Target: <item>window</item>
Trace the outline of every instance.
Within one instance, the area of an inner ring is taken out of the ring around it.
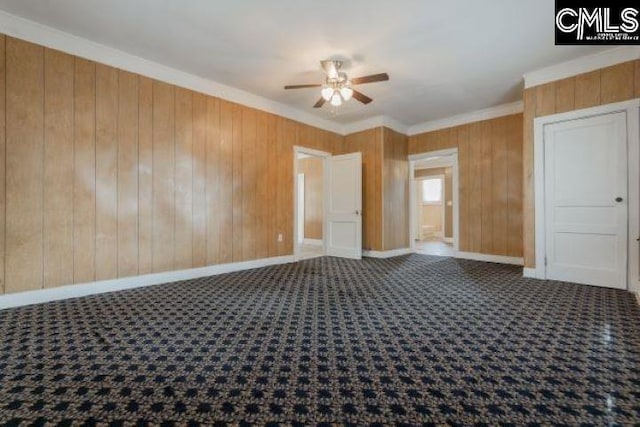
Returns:
[[[442,178],[431,178],[422,180],[422,198],[423,204],[438,204],[442,203],[443,196],[442,185]]]

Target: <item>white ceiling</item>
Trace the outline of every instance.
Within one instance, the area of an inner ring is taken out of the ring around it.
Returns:
[[[554,46],[554,0],[402,0],[398,1],[368,0],[269,0],[0,0],[0,10],[208,79],[244,90],[341,124],[350,123],[381,115],[412,125],[516,101],[522,98],[522,74],[604,49],[598,47]],[[323,76],[318,61],[327,58],[344,59],[347,73],[352,77],[383,72],[389,72],[391,81],[360,86],[361,91],[376,100],[366,107],[354,100],[332,112],[328,105],[316,111],[311,107],[320,95],[316,89],[282,90],[285,84],[322,82]]]

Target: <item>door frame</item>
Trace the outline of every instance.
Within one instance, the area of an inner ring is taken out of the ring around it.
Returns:
[[[409,164],[409,200],[410,218],[409,231],[410,247],[412,251],[415,251],[415,244],[417,220],[415,211],[412,207],[417,205],[416,194],[416,180],[414,176],[417,162],[433,159],[429,167],[452,167],[452,181],[453,223],[453,235],[454,257],[459,251],[459,177],[458,154],[458,148],[452,148],[415,154],[408,156]],[[447,157],[441,161],[438,161],[440,157]]]
[[[627,120],[628,191],[628,218],[627,231],[628,235],[627,260],[627,290],[640,292],[640,256],[639,243],[636,239],[640,236],[640,131],[640,97],[632,100],[534,118],[534,193],[535,203],[534,207],[535,241],[535,260],[534,277],[540,279],[546,279],[546,268],[545,264],[546,250],[545,194],[544,127],[551,124],[620,112],[625,112]]]
[[[293,225],[293,251],[294,259],[298,261],[304,258],[301,253],[298,241],[298,176],[299,172],[298,163],[298,154],[304,154],[321,158],[323,162],[323,219],[322,217],[323,228],[322,243],[323,241],[322,255],[326,255],[327,239],[326,231],[324,229],[324,225],[326,221],[327,214],[328,192],[328,162],[331,157],[331,153],[326,152],[301,146],[293,146]]]

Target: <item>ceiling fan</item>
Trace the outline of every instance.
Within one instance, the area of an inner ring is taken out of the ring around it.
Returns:
[[[387,73],[383,73],[354,78],[349,78],[345,72],[339,71],[343,63],[338,60],[323,60],[321,64],[327,76],[324,84],[311,84],[289,85],[285,86],[284,89],[296,89],[321,87],[321,98],[314,104],[313,108],[321,108],[328,100],[335,108],[352,98],[352,97],[364,104],[370,103],[373,99],[354,89],[353,86],[367,83],[371,83],[390,80]]]

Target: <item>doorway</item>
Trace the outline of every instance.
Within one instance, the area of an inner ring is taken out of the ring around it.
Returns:
[[[538,118],[535,122],[534,150],[535,158],[536,277],[621,289],[633,289],[638,283],[638,153],[638,100]]]
[[[326,160],[331,156],[327,153],[299,147],[294,150],[295,170],[295,237],[294,242],[296,259],[308,259],[325,255],[324,233],[325,213],[325,176]]]
[[[410,198],[411,214],[410,241],[413,249],[418,253],[443,256],[456,256],[458,249],[458,204],[457,171],[457,150],[453,149],[410,156]]]

